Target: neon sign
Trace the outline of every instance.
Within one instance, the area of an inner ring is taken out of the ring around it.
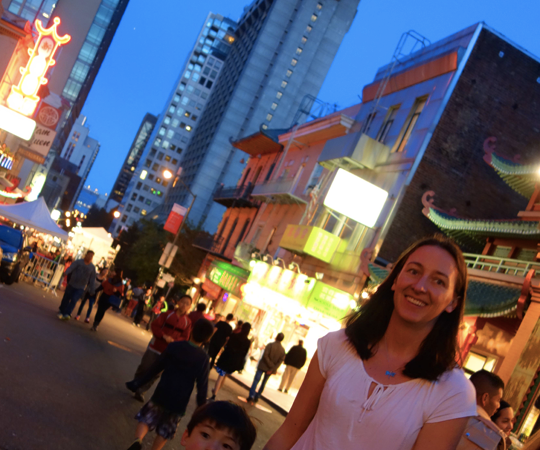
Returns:
[[[60,37],[57,32],[57,28],[60,23],[60,18],[54,17],[54,25],[47,29],[43,28],[42,24],[40,20],[36,20],[35,25],[39,35],[34,48],[28,50],[30,58],[25,68],[21,68],[22,77],[18,86],[13,86],[10,94],[7,99],[7,104],[9,108],[26,116],[31,116],[34,112],[40,99],[37,95],[37,93],[41,85],[47,84],[48,80],[45,77],[48,68],[54,65],[56,61],[53,58],[59,46],[66,44],[71,40],[71,36],[67,35]]]
[[[13,165],[13,158],[10,153],[8,148],[5,144],[1,146],[0,147],[0,167],[4,168],[10,171]]]

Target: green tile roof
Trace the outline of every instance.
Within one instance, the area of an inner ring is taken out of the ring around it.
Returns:
[[[492,317],[496,317],[513,315],[517,308],[517,303],[521,293],[521,287],[515,287],[493,283],[483,282],[476,280],[470,280],[468,285],[465,309],[465,315],[469,316]],[[373,285],[377,285],[381,283],[389,272],[389,270],[369,263],[370,281]]]
[[[493,220],[471,219],[456,217],[437,209],[430,207],[428,211],[427,217],[443,231],[461,244],[472,249],[476,252],[480,253],[488,237],[500,238],[524,239],[529,240],[536,239],[540,240],[540,221],[526,221],[517,219],[503,220]]]
[[[508,160],[495,154],[491,154],[491,161],[490,165],[494,168],[501,178],[513,189],[520,194],[528,199],[531,197],[534,191],[535,185],[539,178],[539,172],[540,166],[538,165],[529,164],[525,165]]]

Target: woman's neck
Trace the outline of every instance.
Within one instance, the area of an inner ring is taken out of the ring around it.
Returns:
[[[388,327],[383,338],[387,347],[387,351],[392,355],[404,358],[409,361],[416,357],[420,350],[421,345],[432,329],[433,325],[425,326],[419,326],[405,322],[399,318],[394,311],[391,317]]]

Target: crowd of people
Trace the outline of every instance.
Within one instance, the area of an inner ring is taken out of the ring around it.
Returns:
[[[299,392],[285,421],[266,444],[264,450],[326,450],[330,449],[441,450],[510,450],[513,444],[510,437],[514,424],[514,412],[509,402],[503,400],[505,383],[496,375],[483,369],[467,378],[458,364],[458,331],[463,315],[467,286],[467,270],[462,253],[454,242],[444,237],[436,236],[420,240],[404,252],[371,298],[349,316],[343,329],[329,333],[320,339]],[[58,317],[67,321],[80,297],[88,300],[90,310],[99,292],[98,309],[93,327],[95,331],[109,308],[123,310],[136,326],[141,324],[143,314],[148,312],[147,326],[153,335],[132,379],[125,385],[143,405],[135,418],[138,423],[130,450],[142,449],[142,441],[149,432],[156,431],[152,450],[159,450],[174,436],[195,387],[198,407],[182,436],[182,443],[187,449],[212,448],[250,449],[256,437],[255,427],[243,407],[216,399],[227,377],[244,369],[253,344],[251,323],[235,320],[233,315],[209,317],[204,302],[193,306],[190,295],[152,299],[152,292],[141,286],[124,286],[121,269],[96,272],[92,265],[92,252],[88,252],[84,259],[74,262],[67,271],[68,282]],[[308,362],[302,339],[287,352],[283,346],[284,334],[278,331],[273,342],[266,344],[257,365],[257,369],[246,401],[253,405],[260,399],[268,380],[285,363],[285,370],[278,390],[287,394],[299,370]],[[534,435],[525,446],[529,450],[540,450],[540,436]],[[209,374],[215,368],[217,379],[208,397]],[[144,396],[159,379],[156,387],[148,402]],[[202,441],[215,443],[216,447],[199,445]],[[80,318],[84,305],[84,299],[76,318]]]

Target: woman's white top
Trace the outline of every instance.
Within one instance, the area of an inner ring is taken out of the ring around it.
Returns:
[[[475,389],[460,368],[444,373],[437,382],[415,379],[396,385],[383,385],[374,380],[366,373],[363,362],[345,335],[345,330],[330,333],[318,341],[318,355],[320,371],[326,380],[316,414],[306,431],[291,450],[411,450],[422,427],[427,423],[434,423],[476,415]],[[372,382],[376,385],[369,399],[368,392]]]

